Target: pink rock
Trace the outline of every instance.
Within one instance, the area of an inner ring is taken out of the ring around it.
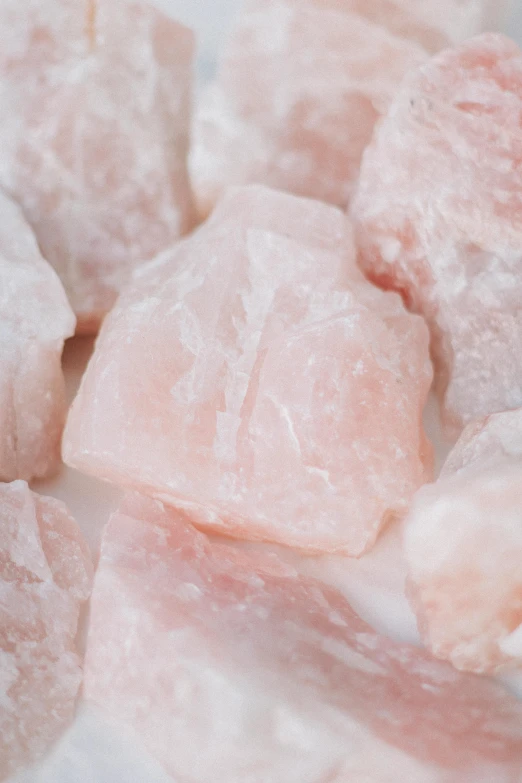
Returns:
[[[356,267],[350,227],[342,213],[333,207],[255,186],[231,191],[198,233],[138,273],[109,316],[71,411],[64,440],[64,460],[84,472],[149,493],[177,507],[189,510],[198,525],[240,538],[269,540],[312,551],[337,551],[359,555],[373,544],[380,529],[390,518],[404,512],[413,493],[429,475],[431,453],[419,420],[431,380],[427,333],[421,319],[407,314],[397,295],[384,294],[366,282]]]
[[[403,38],[416,41],[433,53],[452,44],[456,44],[485,30],[498,29],[504,24],[511,6],[511,0],[438,0],[425,0],[421,3],[417,0],[292,0],[296,6],[305,2],[324,8],[351,11],[383,26],[394,34]],[[279,0],[264,0],[264,6],[269,2],[275,2]]]
[[[199,211],[205,216],[228,186],[258,182],[295,193],[345,206],[352,192],[362,152],[370,138],[375,121],[387,109],[392,92],[407,70],[423,61],[427,55],[421,45],[397,37],[373,22],[341,7],[318,8],[316,3],[287,0],[266,3],[262,0],[251,0],[238,21],[221,58],[217,79],[206,91],[196,115],[191,163],[192,180]]]
[[[503,15],[504,0],[331,0],[248,0],[221,56],[216,79],[206,91],[196,115],[191,171],[199,212],[206,216],[228,186],[258,182],[301,195],[324,200],[344,207],[350,199],[358,176],[361,155],[371,137],[375,121],[385,112],[403,76],[426,59],[430,52],[474,34]]]
[[[133,268],[169,245],[191,226],[192,208],[186,168],[193,34],[140,0],[3,0],[0,4],[0,33],[4,44],[0,53],[0,142],[2,147],[0,182],[21,205],[36,234],[41,250],[60,275],[78,317],[79,332],[94,331]]]
[[[92,565],[88,549],[76,524],[63,504],[53,499],[32,494],[25,482],[19,481],[0,485],[0,780],[24,765],[41,757],[60,735],[72,718],[75,700],[82,677],[80,662],[75,646],[80,604],[89,597],[92,578]]]
[[[436,483],[419,491],[415,498],[405,524],[404,547],[409,571],[410,595],[425,642],[438,657],[449,659],[458,668],[478,672],[492,671],[506,664],[522,664],[522,513],[520,500],[522,492],[522,409],[493,415],[468,426],[448,458],[440,478]]]
[[[394,783],[398,780],[419,783],[517,783],[522,773],[522,706],[499,685],[458,671],[412,646],[395,644],[362,621],[337,591],[298,574],[269,553],[250,553],[207,540],[173,511],[165,510],[159,502],[131,495],[108,521],[95,583],[85,668],[85,694],[113,719],[131,727],[175,779],[194,782],[267,781],[274,783]]]
[[[517,163],[522,152],[522,55],[516,44],[501,36],[489,34],[438,55],[408,78],[365,154],[358,193],[352,206],[361,261],[369,276],[382,285],[402,292],[412,309],[425,315],[430,328],[446,431],[453,436],[473,418],[522,404],[522,312],[520,308],[522,225],[522,177]]]
[[[61,367],[61,355],[65,338],[74,334],[75,320],[62,287],[54,271],[42,258],[33,234],[19,209],[0,190],[0,480],[27,479],[46,476],[58,467],[61,434],[65,416],[64,382]]]

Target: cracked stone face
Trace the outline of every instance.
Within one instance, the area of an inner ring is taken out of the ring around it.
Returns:
[[[370,547],[387,519],[404,512],[412,493],[430,474],[430,452],[419,420],[431,380],[427,330],[421,319],[407,313],[397,295],[383,293],[367,282],[356,267],[350,226],[342,212],[333,207],[255,186],[230,192],[200,231],[138,274],[107,319],[69,419],[64,442],[65,461],[83,471],[150,493],[190,512],[197,524],[242,538],[269,540],[313,551],[337,551],[358,555]]]

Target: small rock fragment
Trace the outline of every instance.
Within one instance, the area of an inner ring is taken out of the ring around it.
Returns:
[[[450,454],[438,482],[417,492],[405,524],[404,547],[409,573],[409,593],[424,640],[435,655],[450,660],[457,668],[481,673],[495,670],[505,665],[522,663],[522,482],[522,409],[493,415],[468,426]]]
[[[0,36],[4,44],[0,52],[0,145],[0,184],[19,202],[34,231],[43,254],[59,273],[78,318],[78,332],[94,332],[134,268],[172,243],[192,225],[192,204],[186,167],[193,33],[139,0],[4,0],[0,5]]]
[[[341,211],[326,205],[254,186],[231,191],[202,228],[188,240],[140,271],[108,317],[70,415],[64,440],[64,460],[81,471],[151,494],[179,508],[188,508],[197,524],[235,537],[273,541],[311,551],[335,551],[359,555],[372,545],[384,523],[405,511],[413,492],[430,476],[431,451],[422,429],[421,414],[431,381],[427,331],[421,319],[406,313],[398,296],[384,293],[367,283],[356,267],[350,227]]]
[[[400,291],[411,308],[424,315],[430,327],[439,393],[443,403],[444,425],[452,438],[472,419],[522,405],[522,311],[519,306],[522,277],[522,175],[518,163],[522,149],[522,55],[516,44],[501,35],[487,34],[440,54],[407,79],[364,155],[358,192],[352,208],[361,263],[370,278],[385,287]]]
[[[0,190],[0,480],[29,479],[47,476],[57,469],[59,461],[60,442],[66,409],[61,357],[64,341],[74,333],[75,319],[59,280],[50,266],[43,260],[33,234],[19,209]]]
[[[255,780],[276,783],[345,783],[349,781],[437,783],[516,783],[522,774],[522,706],[498,684],[459,672],[414,646],[395,644],[362,621],[338,592],[302,575],[266,552],[247,552],[207,540],[175,512],[166,510],[159,502],[131,495],[111,518],[105,532],[94,591],[85,668],[85,694],[111,718],[131,728],[175,779],[199,783]]]
[[[479,32],[502,16],[503,1],[481,0],[347,0],[248,0],[231,34],[220,59],[217,77],[204,94],[196,115],[191,163],[191,172],[199,212],[206,216],[228,186],[257,182],[345,207],[351,198],[363,150],[370,140],[375,122],[385,112],[403,76],[426,59],[431,52]]]
[[[0,776],[2,780],[25,765],[42,757],[72,719],[75,701],[82,677],[80,662],[75,646],[80,604],[89,597],[92,579],[92,565],[88,549],[76,524],[63,504],[53,499],[32,494],[25,482],[18,481],[10,484],[0,484]]]

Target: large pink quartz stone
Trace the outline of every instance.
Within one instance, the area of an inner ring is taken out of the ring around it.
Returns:
[[[358,193],[352,208],[362,265],[373,280],[401,292],[412,309],[426,316],[430,329],[446,429],[450,435],[458,434],[464,424],[477,417],[522,404],[522,311],[519,305],[522,286],[522,177],[518,163],[522,149],[522,54],[516,45],[503,36],[490,34],[472,40],[455,49],[441,53],[406,80],[385,120],[380,125],[364,156]]]
[[[33,234],[19,209],[0,190],[0,480],[9,481],[18,478],[27,479],[46,476],[58,468],[61,435],[65,416],[65,398],[61,359],[64,340],[74,333],[75,319],[59,280],[50,266],[43,260]]]
[[[151,4],[131,0],[4,0],[0,4],[0,36],[3,43],[0,53],[0,183],[18,200],[36,234],[42,253],[59,273],[78,317],[79,332],[94,331],[133,268],[173,242],[192,225],[192,208],[186,168],[193,33],[160,14]]]
[[[91,594],[92,566],[88,549],[79,529],[63,504],[55,500],[32,493],[25,482],[19,481],[0,485],[0,780],[24,765],[41,757],[61,734],[73,716],[75,700],[82,678],[80,661],[75,645],[80,605]]]
[[[138,273],[107,319],[70,415],[64,441],[64,457],[69,464],[90,474],[149,493],[177,507],[189,509],[197,524],[235,537],[269,540],[313,551],[336,551],[359,555],[373,544],[380,529],[390,518],[404,512],[414,491],[429,476],[430,452],[419,420],[431,380],[427,331],[421,319],[406,313],[398,295],[385,294],[367,283],[355,265],[350,226],[341,212],[334,207],[254,186],[229,192],[206,224],[191,238]]]
[[[370,140],[374,124],[386,110],[405,73],[425,60],[430,52],[478,32],[500,15],[504,3],[489,0],[340,0],[248,0],[220,58],[217,77],[204,94],[196,115],[191,170],[199,212],[207,215],[227,186],[259,182],[298,194],[346,206],[352,194],[364,148]]]
[[[174,512],[151,500],[131,495],[106,527],[93,595],[85,672],[85,694],[113,719],[131,727],[176,780],[206,783],[265,781],[272,783],[391,783],[518,783],[522,774],[522,707],[498,684],[459,672],[416,647],[396,644],[363,622],[338,592],[299,574],[267,552],[250,553],[209,541]]]
[[[493,415],[468,426],[448,458],[440,478],[435,484],[422,489],[416,496],[405,525],[404,548],[409,571],[410,595],[425,642],[438,657],[449,659],[458,668],[479,672],[490,671],[510,663],[522,664],[522,409]]]

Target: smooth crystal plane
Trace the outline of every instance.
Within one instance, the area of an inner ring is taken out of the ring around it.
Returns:
[[[414,491],[431,475],[431,451],[420,420],[432,377],[426,327],[421,319],[406,312],[398,295],[384,293],[367,282],[356,266],[350,226],[340,209],[255,186],[230,191],[204,226],[191,237],[138,272],[106,320],[67,422],[63,451],[65,462],[84,472],[144,492],[190,512],[197,525],[234,537],[271,541],[310,551],[328,551],[359,555],[372,546],[381,527],[406,511]]]

